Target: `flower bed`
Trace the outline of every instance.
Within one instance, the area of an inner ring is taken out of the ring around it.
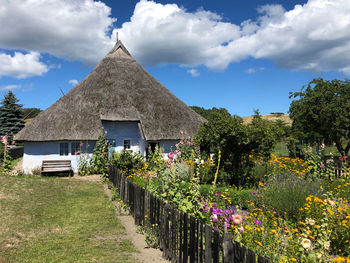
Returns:
[[[216,181],[221,168],[206,156],[201,156],[199,148],[195,146],[190,138],[182,138],[176,150],[170,154],[168,160],[164,160],[158,150],[148,156],[148,161],[144,163],[139,163],[131,169],[124,169],[124,173],[135,183],[162,199],[170,205],[199,219],[220,231],[230,233],[235,241],[240,242],[260,255],[267,257],[273,262],[350,262],[350,206],[349,202],[350,190],[350,183],[344,179],[331,181],[320,178],[311,173],[308,163],[300,159],[282,158],[273,157],[269,162],[270,168],[254,190],[240,189],[229,186],[218,188]],[[209,171],[212,175],[212,187],[202,187],[200,183],[207,180]],[[250,197],[237,199],[237,194],[243,191],[251,192]],[[220,163],[220,156],[216,163]]]

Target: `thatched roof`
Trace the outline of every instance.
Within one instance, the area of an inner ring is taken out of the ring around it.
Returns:
[[[173,140],[178,138],[180,128],[193,136],[205,120],[181,101],[140,66],[119,40],[114,47],[85,79],[55,103],[37,116],[34,120],[18,133],[15,139],[19,141],[45,141],[68,140],[96,140],[103,129],[102,120],[117,121],[139,121],[141,125],[146,140],[150,141],[167,140]]]

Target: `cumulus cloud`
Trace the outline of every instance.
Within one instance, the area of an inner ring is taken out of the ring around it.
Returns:
[[[350,74],[350,0],[309,0],[305,5],[297,5],[291,10],[287,11],[280,5],[266,5],[259,8],[257,19],[244,21],[239,25],[226,22],[218,15],[212,12],[201,10],[191,13],[175,4],[162,4],[151,1],[141,0],[136,6],[130,21],[125,23],[118,29],[120,37],[135,57],[145,65],[153,65],[171,63],[178,63],[192,67],[202,64],[213,70],[223,70],[231,63],[238,62],[248,57],[270,59],[278,66],[283,68],[319,72],[337,70],[346,74]]]
[[[0,90],[4,90],[7,91],[17,89],[21,87],[20,85],[6,85],[8,86],[4,86],[0,87]]]
[[[287,69],[320,72],[335,70],[350,75],[350,0],[309,0],[305,5],[297,5],[291,10],[286,10],[280,5],[264,5],[257,9],[258,15],[256,19],[244,21],[237,25],[226,21],[219,15],[213,12],[201,9],[194,12],[190,12],[176,4],[163,4],[153,1],[141,0],[136,5],[130,21],[123,23],[120,29],[113,29],[113,23],[117,20],[111,16],[111,9],[104,3],[91,0],[56,0],[44,1],[0,0],[0,48],[4,49],[46,52],[57,57],[80,61],[92,65],[96,64],[112,47],[115,39],[115,31],[118,30],[120,38],[135,58],[145,66],[173,63],[193,68],[199,65],[204,65],[213,70],[223,70],[231,63],[238,62],[248,58],[270,59],[279,67]]]
[[[0,76],[9,76],[21,79],[22,78],[30,77],[35,76],[39,76],[45,74],[49,70],[47,65],[39,61],[41,55],[37,52],[31,52],[27,54],[24,54],[20,52],[15,52],[13,56],[5,53],[0,53]]]
[[[36,51],[41,53],[46,52],[58,57],[73,60],[77,60],[92,65],[96,64],[109,50],[114,45],[108,33],[116,19],[111,17],[111,9],[105,4],[99,1],[87,0],[75,1],[77,0],[52,0],[48,1],[34,0],[0,0],[0,22],[1,26],[0,35],[0,48],[11,50],[17,50]]]
[[[193,77],[197,77],[201,75],[200,74],[197,69],[192,69],[194,68],[187,70],[187,73],[191,74]]]
[[[201,10],[191,13],[175,4],[162,4],[151,1],[142,0],[136,4],[134,12],[129,22],[124,23],[118,31],[120,38],[131,51],[134,56],[143,64],[147,66],[169,63],[177,63],[190,66],[194,66],[203,64],[215,69],[217,64],[222,64],[217,60],[214,49],[240,37],[240,27],[236,25],[226,22],[221,22],[222,18],[218,15],[209,11]],[[224,64],[217,67],[225,68]]]
[[[265,69],[264,67],[261,67],[257,68],[248,68],[245,72],[249,74],[253,74],[257,72],[257,71],[261,71]]]
[[[69,83],[73,86],[77,85],[79,83],[78,80],[72,79],[73,80],[69,80]]]

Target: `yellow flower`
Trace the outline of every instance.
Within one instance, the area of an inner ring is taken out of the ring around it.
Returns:
[[[292,263],[293,262],[297,262],[298,261],[294,258],[291,258]]]
[[[254,240],[254,242],[260,246],[262,246],[262,243],[258,241]]]

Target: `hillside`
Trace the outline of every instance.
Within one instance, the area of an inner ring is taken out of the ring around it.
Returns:
[[[266,115],[261,115],[262,118],[265,119],[272,121],[275,121],[280,120],[286,123],[286,124],[291,126],[292,125],[292,121],[289,116],[288,114],[270,114]],[[245,124],[247,124],[251,122],[253,118],[253,116],[248,116],[250,117],[242,117],[242,120],[243,118]]]

